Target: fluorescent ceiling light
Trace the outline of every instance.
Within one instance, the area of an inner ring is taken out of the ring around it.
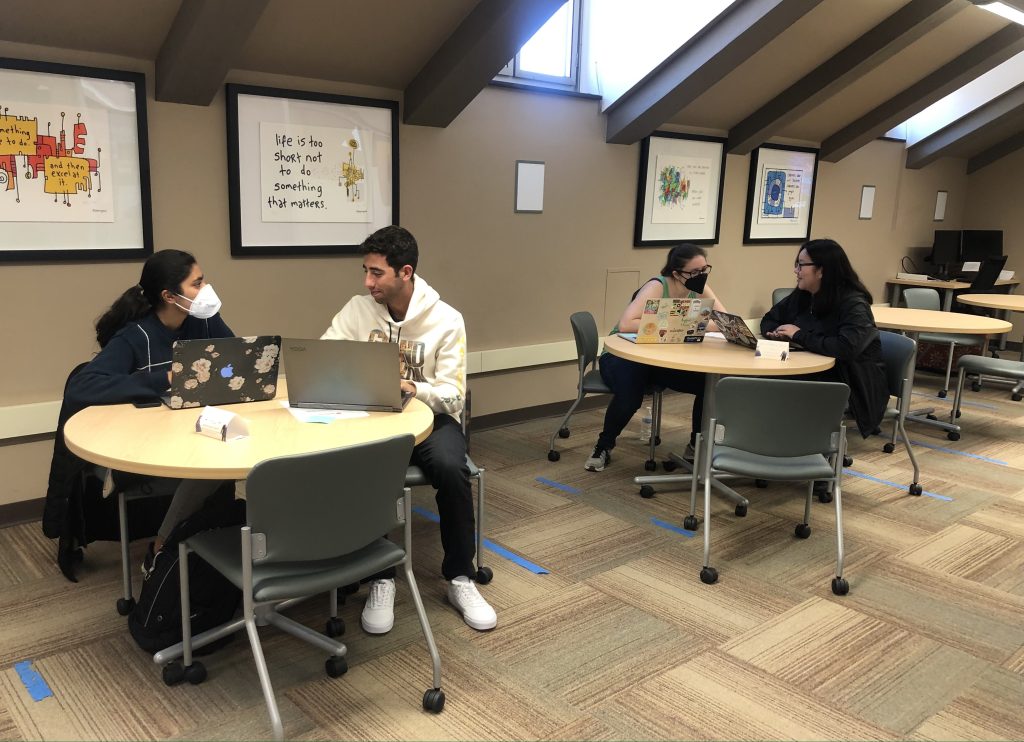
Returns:
[[[1001,16],[1011,21],[1024,25],[1024,12],[1008,5],[1002,2],[992,2],[979,6],[987,10]]]

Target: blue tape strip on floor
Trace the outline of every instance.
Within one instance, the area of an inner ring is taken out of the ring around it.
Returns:
[[[1008,462],[987,457],[971,453],[929,443],[920,441],[910,440],[911,444],[945,453],[954,454],[1004,466],[1008,466]]]
[[[580,490],[571,486],[563,484],[541,477],[537,477],[535,481],[553,487],[571,494],[579,494]]]
[[[659,527],[666,529],[689,538],[695,537],[696,533],[670,523],[651,517],[651,523]]]
[[[902,485],[894,482],[878,478],[849,469],[844,469],[844,474],[871,481],[891,486],[898,489],[906,489],[906,485]],[[921,495],[948,502],[953,501],[952,497],[941,495],[928,491],[923,491]]]
[[[533,563],[519,555],[485,538],[483,541],[484,547],[498,555],[509,560],[535,574],[549,574],[548,570],[540,566]],[[414,513],[434,522],[440,522],[440,516],[428,509],[416,506],[411,509]]]
[[[42,676],[33,668],[31,661],[24,661],[15,664],[15,668],[18,675],[24,685],[33,701],[37,702],[54,695]]]
[[[992,410],[999,410],[998,406],[985,403],[971,401],[961,399],[961,406],[968,406],[982,408]],[[919,392],[912,392],[912,396],[918,396],[925,397],[937,401],[942,401],[952,406],[952,397],[941,398],[934,394]]]

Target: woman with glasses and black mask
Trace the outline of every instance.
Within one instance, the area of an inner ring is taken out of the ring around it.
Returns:
[[[585,470],[602,471],[610,462],[610,454],[618,436],[642,404],[645,390],[650,386],[655,385],[694,395],[691,436],[686,455],[692,458],[692,446],[701,421],[704,383],[704,375],[700,373],[660,368],[639,363],[606,353],[601,356],[599,367],[603,380],[614,393],[607,409],[603,427],[592,454],[585,462]],[[649,299],[672,298],[700,298],[713,300],[715,310],[727,311],[706,282],[711,269],[703,249],[692,244],[680,244],[671,249],[659,276],[653,277],[636,292],[611,334],[637,332],[644,307]]]
[[[794,266],[796,289],[767,312],[761,322],[761,333],[768,338],[793,341],[809,351],[837,359],[835,366],[827,371],[802,377],[816,380],[841,381],[850,387],[850,409],[862,436],[866,438],[877,430],[887,406],[889,397],[881,351],[881,340],[871,312],[872,296],[859,279],[842,247],[832,239],[815,239],[807,242],[800,248]]]

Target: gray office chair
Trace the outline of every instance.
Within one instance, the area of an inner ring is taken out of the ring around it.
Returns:
[[[945,333],[919,333],[917,342],[927,342],[945,345],[949,346],[943,389],[937,394],[941,399],[946,397],[949,389],[955,345],[974,347],[981,347],[984,341],[984,336],[980,336]],[[939,311],[941,307],[939,294],[937,290],[929,288],[908,288],[903,291],[904,300],[907,308]]]
[[[893,422],[890,441],[883,445],[884,453],[893,453],[897,436],[901,438],[914,469],[913,480],[908,489],[911,495],[922,495],[922,488],[919,482],[920,469],[905,429],[906,416],[910,408],[912,388],[910,381],[914,374],[913,364],[916,352],[916,342],[911,338],[892,332],[880,331],[881,347],[889,394],[896,399],[896,406],[888,405],[883,418]]]
[[[733,377],[726,377],[716,384],[715,417],[711,420],[707,454],[704,458],[704,560],[699,579],[708,585],[718,580],[718,571],[710,565],[710,533],[711,479],[714,473],[723,472],[756,479],[808,482],[803,523],[796,525],[795,536],[806,539],[811,533],[809,522],[814,480],[832,482],[836,516],[836,575],[831,584],[834,594],[843,595],[849,591],[849,585],[842,575],[844,558],[841,495],[842,463],[846,445],[845,430],[842,419],[849,395],[848,386],[840,383]]]
[[[560,461],[560,454],[555,448],[556,438],[567,438],[571,435],[568,425],[571,416],[587,394],[612,394],[611,390],[604,382],[597,367],[598,349],[598,330],[593,316],[590,312],[582,311],[571,314],[570,319],[577,351],[579,376],[577,396],[550,439],[548,460],[553,462]],[[652,427],[649,450],[649,458],[645,463],[645,468],[651,472],[657,467],[654,457],[656,446],[660,444],[661,407],[663,388],[653,387],[646,391],[652,395]]]
[[[244,627],[248,635],[275,739],[284,739],[282,724],[256,626],[271,624],[330,653],[324,667],[332,679],[347,672],[346,646],[278,613],[282,608],[327,590],[332,598],[332,612],[336,617],[337,589],[393,566],[402,565],[432,662],[434,681],[423,697],[423,708],[440,713],[446,699],[440,687],[440,660],[411,566],[411,496],[404,486],[405,468],[413,449],[414,437],[407,435],[361,445],[266,460],[254,467],[247,480],[247,526],[206,531],[179,543],[179,564],[187,564],[188,554],[193,551],[243,591],[243,613],[237,620],[191,638],[188,569],[179,569],[182,611],[183,667],[165,667],[165,682],[185,679],[194,684],[205,680],[205,667],[192,659],[193,650]],[[397,545],[381,535],[404,523],[403,543]]]
[[[772,307],[788,296],[795,290],[794,287],[775,288],[772,293]]]
[[[983,375],[1015,380],[1019,382],[1024,382],[1024,362],[976,355],[964,355],[958,361],[958,376],[955,391],[953,407],[950,414],[950,422],[954,423],[956,418],[961,416],[961,399],[966,374],[977,374],[979,378]],[[959,440],[960,432],[951,431],[946,435],[951,441]]]
[[[477,568],[475,579],[479,584],[487,584],[493,579],[493,572],[490,568],[483,565],[484,484],[485,470],[475,464],[468,453],[470,436],[468,420],[471,407],[471,399],[470,392],[467,388],[465,402],[460,418],[463,434],[467,444],[466,462],[469,470],[469,478],[476,480],[477,498],[477,510],[475,522],[476,528],[476,558]],[[420,467],[410,464],[406,470],[405,486],[409,488],[420,486],[429,486],[430,483],[425,473]]]

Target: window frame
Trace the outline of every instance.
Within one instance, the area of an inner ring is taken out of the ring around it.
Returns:
[[[548,86],[573,90],[578,90],[579,80],[579,71],[582,7],[583,0],[566,0],[572,7],[572,20],[571,24],[572,32],[569,51],[570,57],[570,72],[569,76],[553,75],[522,70],[520,66],[520,50],[501,70],[495,78],[504,82],[541,83]]]

